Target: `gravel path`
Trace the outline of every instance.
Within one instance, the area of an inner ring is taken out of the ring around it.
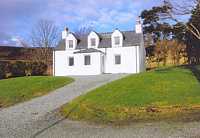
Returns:
[[[100,126],[90,125],[86,123],[80,122],[76,122],[67,120],[63,120],[63,121],[49,128],[43,132],[37,135],[37,138],[200,138],[200,123],[198,122],[182,123],[168,123],[164,122],[150,123],[141,123],[133,124],[129,126],[123,126],[119,127],[115,126]]]
[[[64,104],[70,101],[76,97],[88,91],[106,83],[124,76],[126,75],[102,75],[100,76],[75,77],[76,81],[73,83],[47,95],[42,97],[36,98],[32,100],[15,106],[0,110],[0,138],[200,138],[200,122],[166,123],[167,122],[145,123],[139,123],[133,124],[129,126],[113,126],[93,125],[82,122],[71,121],[64,118],[58,115],[58,108]]]
[[[38,133],[44,129],[47,128],[60,119],[55,114],[54,116],[54,111],[64,104],[70,101],[76,97],[90,90],[114,80],[122,77],[126,75],[120,74],[113,75],[106,74],[108,75],[78,77],[74,77],[76,81],[75,82],[53,92],[45,96],[33,99],[33,100],[23,103],[1,110],[0,111],[0,137],[3,138],[27,138],[37,136]]]

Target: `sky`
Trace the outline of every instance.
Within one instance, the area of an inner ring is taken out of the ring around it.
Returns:
[[[19,40],[27,40],[34,25],[41,19],[50,20],[54,22],[56,26],[58,26],[61,32],[67,26],[72,32],[77,30],[83,26],[92,26],[96,32],[108,32],[112,31],[116,28],[123,30],[134,30],[135,26],[135,21],[136,19],[144,9],[149,9],[154,6],[160,5],[162,0],[0,0],[0,45],[8,45],[12,46],[19,45]]]

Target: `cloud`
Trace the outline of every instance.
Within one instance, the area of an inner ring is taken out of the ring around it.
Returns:
[[[87,1],[79,0],[0,0],[0,20],[1,18],[0,26],[0,30],[5,34],[9,35],[9,39],[0,35],[0,44],[4,39],[4,42],[8,42],[12,40],[10,38],[18,36],[23,37],[27,37],[33,25],[40,19],[47,19],[55,21],[56,25],[57,25],[61,28],[67,26],[73,30],[75,30],[81,26],[86,25],[90,25],[97,29],[97,31],[110,31],[114,27],[118,27],[124,29],[125,24],[127,24],[126,29],[130,24],[133,25],[128,28],[133,28],[135,18],[139,15],[142,10],[156,4],[162,0],[85,0]]]
[[[2,46],[20,46],[20,39],[17,37],[12,37],[11,35],[4,32],[0,32],[0,41]]]

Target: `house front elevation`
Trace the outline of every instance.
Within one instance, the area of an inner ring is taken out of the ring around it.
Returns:
[[[145,70],[145,51],[142,30],[142,26],[139,21],[136,26],[136,31],[121,31],[117,29],[112,32],[108,33],[98,33],[93,31],[88,34],[90,35],[85,35],[78,37],[74,34],[70,33],[68,29],[65,29],[62,33],[62,40],[56,49],[55,49],[53,58],[54,64],[54,75],[57,76],[80,75],[97,75],[105,73],[139,73]]]

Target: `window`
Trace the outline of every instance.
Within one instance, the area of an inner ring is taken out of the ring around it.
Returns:
[[[115,55],[115,64],[117,65],[121,64],[121,55]]]
[[[97,39],[93,38],[91,40],[91,46],[96,46],[96,40]]]
[[[74,57],[69,57],[69,66],[74,66]]]
[[[69,40],[69,48],[73,48],[73,40]]]
[[[84,57],[84,64],[86,65],[90,65],[91,63],[90,59],[91,61],[91,59],[89,55],[88,55]]]
[[[120,37],[118,36],[116,37],[114,37],[115,45],[119,45],[120,43]]]

